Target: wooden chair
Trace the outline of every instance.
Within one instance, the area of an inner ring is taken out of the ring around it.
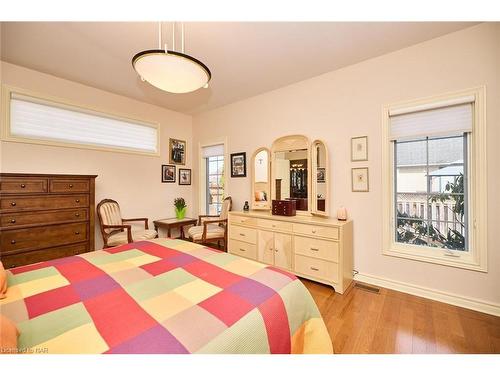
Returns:
[[[146,240],[159,237],[156,231],[148,228],[148,218],[144,218],[122,219],[119,204],[115,201],[111,199],[103,199],[97,206],[97,212],[100,228],[104,243],[104,248],[114,247],[122,244],[131,243],[135,241]],[[137,221],[144,221],[144,229],[132,229],[132,225],[123,223],[134,222]]]
[[[212,242],[216,240],[219,246],[221,239],[224,244],[224,248],[227,252],[228,222],[228,213],[231,209],[232,205],[232,201],[231,197],[226,197],[223,202],[220,215],[199,215],[197,226],[193,226],[188,229],[186,237],[192,242],[201,243],[205,243],[209,240]]]

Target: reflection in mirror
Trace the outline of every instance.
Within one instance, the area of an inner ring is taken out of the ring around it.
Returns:
[[[308,154],[307,149],[302,149],[298,150],[275,152],[274,178],[275,188],[275,195],[277,200],[296,200],[296,210],[307,211],[308,209]]]
[[[270,209],[270,196],[269,173],[269,152],[266,148],[257,150],[254,154],[252,162],[253,172],[253,200],[252,209]]]
[[[314,171],[312,187],[312,193],[314,198],[312,204],[312,213],[318,215],[327,216],[328,214],[329,201],[328,188],[329,179],[328,166],[328,153],[325,144],[321,141],[318,140],[313,142],[312,147],[312,168]]]

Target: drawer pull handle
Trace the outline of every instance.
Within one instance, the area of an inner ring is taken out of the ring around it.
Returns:
[[[242,248],[239,248],[239,250],[245,252],[246,250]]]
[[[80,199],[76,199],[75,201],[76,203],[80,203]]]
[[[240,236],[245,236],[245,234],[244,233],[240,233],[239,232]]]
[[[20,188],[26,188],[26,185],[24,184],[19,185],[22,187]]]
[[[12,244],[16,244],[16,240],[11,240],[10,244],[11,243]]]
[[[81,215],[79,213],[75,213],[75,216],[78,217]]]
[[[310,250],[315,251],[320,251],[318,250],[320,249],[316,248],[311,247]]]
[[[69,184],[69,188],[73,188],[73,184]]]
[[[11,223],[13,224],[16,223],[16,219],[11,219]]]
[[[11,202],[11,206],[14,206],[12,207],[16,206],[16,202]]]
[[[310,267],[311,270],[315,271],[319,271],[319,269],[314,267]]]
[[[79,231],[75,231],[75,235],[79,235],[81,233]]]

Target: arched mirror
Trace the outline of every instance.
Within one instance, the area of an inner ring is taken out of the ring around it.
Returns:
[[[327,216],[329,215],[329,184],[328,151],[325,144],[321,140],[316,140],[312,143],[311,150],[312,172],[312,207],[311,212],[316,215]]]
[[[272,155],[272,182],[271,187],[272,199],[283,200],[295,200],[297,213],[308,214],[311,212],[310,198],[310,184],[311,180],[310,175],[310,154],[309,141],[306,136],[298,135],[292,135],[279,138],[273,143],[271,151]]]
[[[270,151],[266,148],[258,148],[253,155],[251,160],[252,176],[252,209],[261,210],[267,210],[271,208],[270,190]]]

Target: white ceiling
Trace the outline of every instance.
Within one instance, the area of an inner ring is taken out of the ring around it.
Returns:
[[[158,23],[143,22],[2,22],[1,27],[1,59],[5,61],[185,113],[198,113],[243,99],[430,39],[474,25],[474,23],[442,22],[401,23],[331,22],[197,22],[185,24],[186,38],[186,52],[204,62],[213,73],[209,88],[186,94],[168,94],[141,81],[131,66],[131,59],[134,54],[144,49],[157,48]],[[171,23],[164,23],[165,37],[171,40]]]

